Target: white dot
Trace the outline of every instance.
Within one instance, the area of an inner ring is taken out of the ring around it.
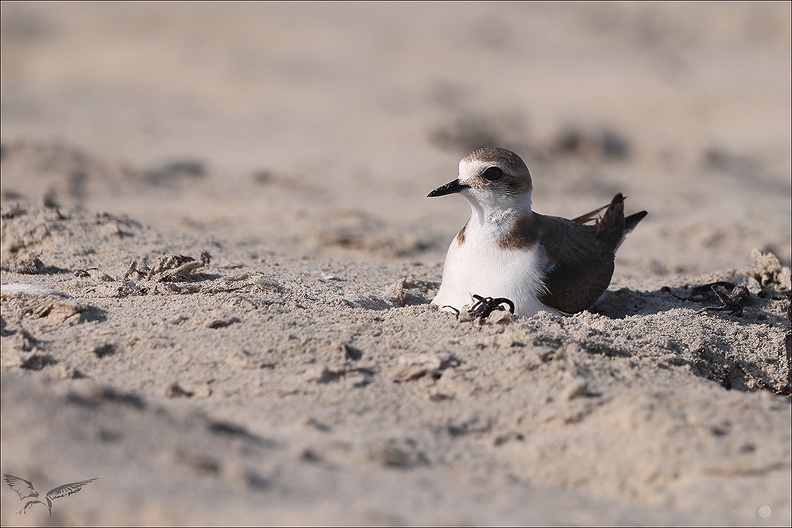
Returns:
[[[759,515],[764,518],[766,518],[770,516],[771,512],[771,510],[769,506],[765,505],[761,507],[760,507],[758,511]]]

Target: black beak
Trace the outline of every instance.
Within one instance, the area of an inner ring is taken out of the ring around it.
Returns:
[[[446,195],[459,192],[464,189],[469,187],[469,185],[464,185],[459,182],[459,178],[455,180],[435,189],[428,194],[427,197],[434,197]]]

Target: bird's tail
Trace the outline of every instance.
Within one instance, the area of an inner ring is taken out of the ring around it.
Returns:
[[[648,214],[647,211],[640,211],[642,212],[635,213],[625,218],[625,223],[623,235],[620,240],[616,246],[615,251],[619,248],[624,241],[642,219]]]
[[[622,241],[625,228],[624,208],[623,206],[624,198],[621,193],[617,193],[605,210],[601,218],[595,225],[597,236],[607,244],[607,245],[615,250]]]
[[[573,219],[573,221],[581,224],[594,223],[598,236],[612,247],[616,251],[641,220],[647,215],[646,211],[635,213],[625,218],[623,212],[623,203],[626,197],[619,193],[615,195],[610,204],[606,205]]]

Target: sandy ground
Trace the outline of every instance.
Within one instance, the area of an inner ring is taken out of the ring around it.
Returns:
[[[166,524],[789,525],[791,521],[790,326],[790,4],[405,3],[79,4],[2,2],[2,245],[0,257],[2,292],[2,471],[31,480],[40,493],[67,482],[98,478],[78,493],[17,516],[24,502],[3,483],[2,525]],[[537,212],[572,217],[607,203],[616,191],[628,195],[626,212],[650,211],[620,251],[609,295],[592,310],[566,318],[547,316],[461,321],[428,305],[439,287],[445,249],[469,213],[462,197],[426,199],[426,192],[456,177],[458,159],[479,146],[502,146],[520,153],[533,172]],[[708,285],[717,282],[725,294],[742,285],[750,291],[741,313],[703,309],[721,304]]]

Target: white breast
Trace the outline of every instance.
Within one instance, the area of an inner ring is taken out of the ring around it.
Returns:
[[[465,231],[465,242],[460,246],[456,238],[452,241],[446,256],[441,287],[432,303],[442,307],[447,305],[459,310],[472,303],[472,294],[493,298],[504,297],[515,303],[515,315],[530,316],[541,310],[557,312],[542,305],[536,295],[544,289],[542,284],[544,263],[538,246],[523,250],[503,250],[498,245],[501,234],[492,229],[475,224],[472,218]]]

